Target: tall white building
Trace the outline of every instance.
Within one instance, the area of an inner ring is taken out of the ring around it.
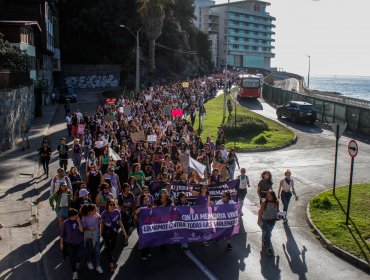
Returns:
[[[216,66],[224,66],[228,63],[228,66],[270,69],[271,59],[276,55],[271,51],[275,48],[272,44],[275,40],[272,38],[275,19],[267,12],[267,8],[271,3],[255,0],[240,1],[221,4],[201,7],[200,12],[201,17],[200,22],[200,29],[208,34],[212,45],[212,49],[213,59]]]
[[[201,8],[203,7],[215,5],[215,1],[209,0],[194,0],[194,13],[196,17],[195,21],[194,22],[197,28],[201,29],[201,21],[202,17],[201,12]]]

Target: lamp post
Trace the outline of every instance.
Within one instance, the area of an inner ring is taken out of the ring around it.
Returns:
[[[307,87],[309,90],[310,85],[309,87],[310,81],[310,55],[307,55],[308,59],[308,74]]]
[[[224,100],[223,115],[223,119],[227,118],[226,117],[226,106],[227,84],[227,70],[228,62],[229,44],[229,34],[228,30],[229,18],[229,12],[230,6],[229,8],[230,0],[228,0],[227,9],[227,17],[226,22],[227,26],[226,31],[226,56],[225,63],[226,61],[225,70],[225,77]]]
[[[135,91],[137,94],[140,90],[140,52],[139,35],[140,29],[137,30],[136,35],[135,34],[135,33],[131,31],[131,29],[124,25],[120,25],[121,28],[126,28],[136,39],[136,76]]]

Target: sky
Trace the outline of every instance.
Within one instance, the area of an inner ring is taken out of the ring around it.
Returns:
[[[370,76],[370,19],[369,15],[370,5],[370,0],[266,0],[272,4],[266,10],[276,18],[275,25],[276,25],[273,45],[275,46],[275,57],[272,61],[271,66],[281,68],[285,71],[291,72],[306,76],[308,71],[308,54],[311,58],[311,76],[327,75]],[[226,0],[216,0],[216,4],[228,2]]]

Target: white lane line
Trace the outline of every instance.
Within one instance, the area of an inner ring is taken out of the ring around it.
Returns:
[[[218,280],[218,278],[203,265],[190,251],[191,250],[186,250],[185,253],[198,267],[210,280]]]

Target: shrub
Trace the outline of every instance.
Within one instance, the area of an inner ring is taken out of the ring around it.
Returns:
[[[252,143],[259,144],[266,144],[268,140],[267,139],[265,135],[263,134],[259,134],[259,135],[255,137],[252,139]]]
[[[312,208],[321,209],[330,210],[332,208],[332,204],[330,200],[329,200],[327,196],[326,196],[322,199],[318,197],[313,199],[310,204]]]
[[[269,129],[268,125],[264,121],[248,116],[241,115],[237,115],[236,120],[236,128],[235,125],[235,120],[233,117],[228,119],[227,123],[221,126],[224,131],[226,136],[233,136],[231,137],[237,136],[252,135],[256,135],[260,134]]]

